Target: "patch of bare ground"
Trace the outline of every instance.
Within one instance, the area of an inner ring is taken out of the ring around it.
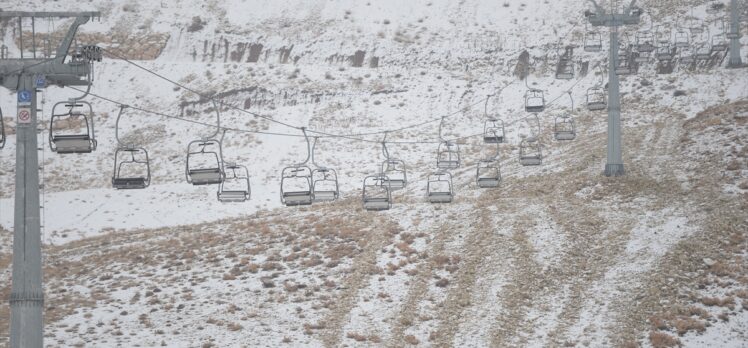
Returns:
[[[419,265],[415,274],[411,278],[404,301],[392,325],[390,338],[387,344],[390,347],[402,347],[404,343],[413,344],[407,341],[409,336],[405,334],[406,330],[415,323],[418,312],[419,303],[428,297],[428,290],[433,278],[434,272],[440,268],[440,261],[438,257],[431,257]],[[452,232],[460,228],[460,226],[453,225],[440,221],[424,254],[427,255],[436,256],[443,253],[445,242]]]
[[[688,163],[692,169],[690,178],[694,183],[691,188],[681,193],[687,204],[697,209],[705,217],[689,221],[698,225],[697,233],[677,244],[658,262],[657,267],[647,274],[643,291],[625,303],[631,309],[620,316],[621,328],[617,336],[619,342],[632,342],[642,337],[641,332],[649,330],[648,340],[654,347],[672,347],[680,345],[679,337],[691,332],[700,333],[718,320],[729,320],[729,316],[739,311],[745,302],[738,303],[737,299],[748,293],[748,238],[746,214],[748,203],[740,194],[727,194],[721,189],[726,185],[734,184],[734,176],[723,174],[731,171],[730,164],[740,160],[743,167],[746,159],[746,146],[740,142],[733,142],[731,146],[723,146],[725,140],[730,141],[748,134],[748,101],[711,107],[684,123],[677,150],[671,152],[673,162]]]

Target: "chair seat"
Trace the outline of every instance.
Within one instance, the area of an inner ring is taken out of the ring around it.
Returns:
[[[384,186],[389,186],[390,189],[394,190],[401,189],[405,187],[405,180],[401,179],[390,179],[388,180],[384,180],[383,185]]]
[[[386,198],[367,198],[366,200],[365,198],[363,205],[366,210],[386,210],[390,209],[390,203],[388,199]]]
[[[338,195],[336,191],[315,191],[314,194],[314,201],[317,202],[324,202],[333,201],[336,199]]]
[[[602,110],[606,109],[607,105],[605,103],[599,102],[593,102],[587,104],[588,109],[594,111],[598,110]]]
[[[189,175],[191,179],[193,185],[197,185],[220,184],[223,180],[223,176],[219,168],[207,168],[205,169],[195,169],[189,170]]]
[[[93,143],[88,135],[55,135],[52,139],[56,152],[61,153],[88,153],[92,152],[93,147]]]
[[[478,178],[477,183],[478,187],[483,188],[485,188],[498,187],[500,183],[500,179],[494,178]]]
[[[536,113],[538,113],[544,111],[545,107],[543,106],[527,106],[526,109],[527,112]]]
[[[459,166],[459,161],[453,160],[440,160],[438,161],[437,162],[437,167],[443,169],[451,169],[458,168]]]
[[[218,192],[218,200],[222,202],[244,202],[249,200],[249,192],[241,190],[235,190],[233,191],[222,191]]]
[[[453,196],[451,193],[447,192],[431,192],[433,193],[429,193],[428,198],[430,203],[448,203],[452,202]]]
[[[553,134],[555,135],[555,139],[561,141],[574,140],[576,135],[574,132],[568,131],[560,131]]]
[[[533,166],[540,165],[542,162],[542,158],[538,156],[528,156],[520,158],[520,164],[524,166]]]
[[[131,178],[113,178],[112,181],[113,187],[117,189],[142,189],[148,187],[147,179],[143,177],[133,177]]]
[[[504,141],[504,137],[502,136],[484,136],[484,138],[483,138],[485,143],[493,143],[491,144],[499,143],[503,143]]]
[[[311,191],[295,191],[291,192],[283,192],[283,201],[286,206],[308,205],[312,204],[313,199]]]

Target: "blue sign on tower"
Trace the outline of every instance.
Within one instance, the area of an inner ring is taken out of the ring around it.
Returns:
[[[46,86],[46,79],[44,75],[38,75],[35,80],[35,84],[36,88],[45,88]]]
[[[18,103],[21,104],[30,104],[31,102],[31,92],[27,90],[22,90],[18,91]]]

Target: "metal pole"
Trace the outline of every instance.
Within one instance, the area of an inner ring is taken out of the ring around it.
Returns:
[[[730,34],[729,59],[727,67],[730,68],[737,68],[744,67],[741,57],[740,32],[740,16],[738,6],[738,0],[730,0],[730,19],[731,23],[730,28]]]
[[[39,174],[36,131],[37,125],[36,92],[32,74],[21,75],[22,88],[19,93],[25,90],[31,93],[30,105],[22,104],[19,99],[18,109],[26,109],[30,110],[30,119],[28,123],[17,122],[16,145],[16,163],[14,232],[12,282],[10,304],[11,310],[10,343],[11,348],[41,348],[43,344],[43,300],[41,254],[39,183]]]
[[[620,115],[621,109],[620,102],[619,79],[615,71],[618,61],[618,37],[617,26],[613,26],[610,30],[609,74],[609,83],[608,88],[609,92],[608,101],[608,132],[607,155],[607,161],[604,173],[605,176],[620,176],[624,175],[624,167],[622,159],[621,128],[621,122]]]

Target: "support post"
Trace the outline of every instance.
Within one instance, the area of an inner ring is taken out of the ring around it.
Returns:
[[[43,344],[43,296],[42,281],[40,219],[39,184],[39,174],[37,142],[37,124],[36,91],[32,75],[26,74],[20,77],[23,88],[18,92],[25,91],[30,92],[30,105],[21,102],[19,97],[18,109],[29,110],[30,116],[28,123],[17,122],[15,200],[12,282],[10,304],[11,310],[10,343],[11,348],[41,348]]]
[[[730,29],[729,36],[730,38],[728,68],[738,68],[745,67],[742,62],[741,55],[741,50],[740,39],[741,35],[740,30],[740,15],[738,5],[738,0],[730,0]]]
[[[621,116],[620,89],[619,78],[615,71],[618,61],[618,36],[617,27],[610,27],[610,42],[609,57],[610,65],[608,71],[609,75],[608,92],[608,120],[607,143],[607,161],[604,172],[605,176],[620,176],[624,175],[624,167],[622,159],[621,128]]]

